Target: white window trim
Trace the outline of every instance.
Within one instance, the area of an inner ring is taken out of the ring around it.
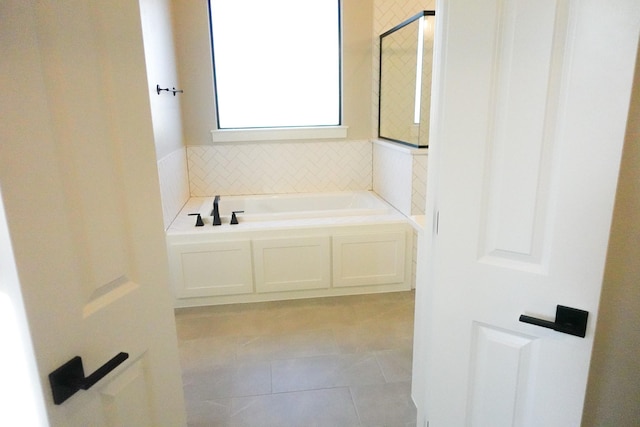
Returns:
[[[318,139],[343,139],[347,137],[348,126],[318,126],[316,127],[294,127],[272,128],[238,129],[217,129],[211,130],[212,138],[212,142],[231,142],[254,141],[293,140]]]

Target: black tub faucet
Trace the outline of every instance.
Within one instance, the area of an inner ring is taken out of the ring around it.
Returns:
[[[212,224],[213,226],[217,226],[221,225],[221,221],[220,217],[218,204],[220,199],[220,195],[216,195],[214,199],[213,205],[213,209],[211,213],[211,216],[213,216],[213,220]]]

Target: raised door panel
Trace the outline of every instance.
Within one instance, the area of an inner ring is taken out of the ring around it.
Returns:
[[[253,240],[254,267],[257,292],[269,292],[317,289],[326,289],[330,287],[330,254],[329,237],[300,237],[296,238]]]
[[[148,380],[145,374],[145,357],[143,357],[127,369],[122,372],[116,377],[106,386],[99,391],[104,407],[108,408],[107,413],[107,425],[114,427],[152,427],[151,419],[150,400],[147,389],[145,385]]]
[[[333,237],[333,287],[340,287],[375,285],[397,283],[405,281],[405,249],[406,237],[404,232],[389,232],[389,233],[338,235]]]
[[[251,293],[253,289],[253,282],[251,258],[251,246],[249,241],[241,241],[237,242],[225,242],[194,244],[173,244],[169,245],[171,274],[176,297],[182,298],[223,295],[231,295]]]
[[[523,425],[531,408],[529,404],[532,391],[530,385],[534,379],[535,367],[533,362],[538,342],[536,338],[474,322],[469,397],[469,418],[471,426],[494,426]]]
[[[560,84],[563,77],[563,57],[568,28],[567,6],[565,2],[548,1],[542,2],[516,1],[498,3],[499,30],[494,45],[491,103],[488,116],[489,137],[486,148],[486,169],[483,186],[482,231],[479,251],[482,261],[490,264],[541,272],[545,271],[548,258],[549,212],[556,192],[552,185],[554,172],[553,155],[557,147],[555,134],[559,119]]]
[[[122,427],[154,427],[151,403],[150,391],[147,385],[149,379],[146,373],[147,367],[146,353],[136,361],[131,362],[128,366],[120,366],[110,375],[108,381],[102,381],[86,391],[78,393],[64,403],[63,410],[68,418],[72,418],[77,421],[78,425],[87,426]]]

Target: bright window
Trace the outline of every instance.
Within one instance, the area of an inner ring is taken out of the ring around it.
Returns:
[[[223,129],[323,126],[340,126],[340,19],[339,0],[210,0],[210,6],[218,128]]]

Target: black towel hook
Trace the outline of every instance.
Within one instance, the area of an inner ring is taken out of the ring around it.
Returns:
[[[183,90],[177,90],[174,86],[172,89],[166,88],[161,88],[157,83],[156,89],[158,96],[163,91],[172,92],[174,97],[176,94],[177,93],[183,93]]]

